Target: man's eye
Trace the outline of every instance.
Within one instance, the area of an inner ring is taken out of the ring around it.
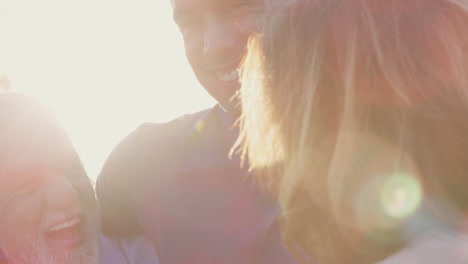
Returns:
[[[21,178],[14,182],[13,190],[17,193],[28,193],[33,191],[39,188],[41,182],[39,180],[33,179]]]

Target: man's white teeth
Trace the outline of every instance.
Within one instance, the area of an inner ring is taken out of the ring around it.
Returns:
[[[79,223],[80,221],[79,217],[76,217],[67,221],[61,222],[52,226],[47,229],[48,232],[60,230],[61,229],[70,227]]]
[[[227,73],[225,72],[221,73],[217,72],[216,74],[217,74],[218,79],[224,82],[230,82],[237,81],[239,77],[238,74],[237,70],[235,70]]]

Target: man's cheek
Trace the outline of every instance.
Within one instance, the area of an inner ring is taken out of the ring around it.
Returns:
[[[199,50],[192,46],[185,46],[185,52],[186,58],[188,62],[195,74],[199,74],[198,73],[199,70],[200,72],[203,65],[203,52]]]
[[[191,39],[184,38],[184,44],[185,54],[187,59],[192,66],[194,66],[198,60],[200,62],[200,58],[203,54],[203,39],[199,38],[189,38]]]
[[[31,195],[31,196],[24,197],[21,201],[14,204],[8,209],[6,216],[2,218],[2,222],[9,224],[10,228],[6,231],[22,231],[35,232],[41,228],[42,220],[42,208],[40,203],[41,199]]]
[[[263,19],[263,15],[257,14],[250,14],[238,22],[236,25],[239,31],[243,34],[248,38],[252,33],[259,32],[261,28]]]

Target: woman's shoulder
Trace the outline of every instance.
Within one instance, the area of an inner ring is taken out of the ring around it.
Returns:
[[[425,234],[415,239],[406,247],[390,257],[379,263],[380,264],[417,264],[421,263],[428,264],[443,264],[447,263],[456,264],[464,264],[468,263],[468,234],[459,232],[443,232],[439,231],[439,232]]]

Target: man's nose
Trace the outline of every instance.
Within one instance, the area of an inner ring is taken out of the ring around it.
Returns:
[[[62,177],[58,177],[50,181],[44,191],[45,191],[46,203],[50,209],[68,209],[76,206],[78,195],[76,190],[69,181]]]
[[[218,21],[215,20],[208,22],[205,28],[204,36],[203,51],[205,55],[216,58],[223,55],[227,52],[229,52],[234,48],[236,44],[236,27],[232,25],[226,21]]]

